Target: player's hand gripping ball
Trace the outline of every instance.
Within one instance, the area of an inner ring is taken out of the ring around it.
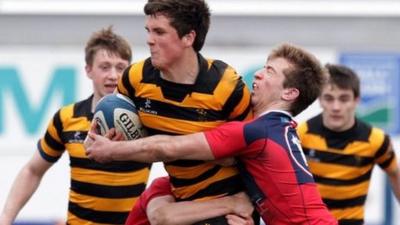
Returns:
[[[103,97],[96,105],[93,120],[96,124],[96,133],[104,136],[107,131],[112,128],[116,128],[116,131],[121,132],[126,140],[132,140],[140,138],[146,136],[146,132],[139,118],[137,109],[133,102],[125,96],[120,94],[110,94]]]

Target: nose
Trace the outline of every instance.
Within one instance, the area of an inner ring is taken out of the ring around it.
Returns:
[[[119,71],[118,73],[118,69],[116,67],[112,67],[108,76],[109,79],[114,80],[118,80],[118,79],[121,75]]]
[[[263,73],[263,69],[261,69],[257,70],[254,74],[254,78],[257,79],[261,79],[263,76],[262,71]]]
[[[154,43],[154,38],[152,34],[150,33],[152,32],[148,32],[147,35],[147,40],[146,41],[148,45],[153,45]]]
[[[339,100],[334,100],[332,105],[332,109],[336,111],[340,110],[341,108],[341,104]]]

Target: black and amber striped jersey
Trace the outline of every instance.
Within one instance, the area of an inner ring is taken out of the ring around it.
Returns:
[[[71,184],[69,194],[68,216],[67,223],[72,225],[93,224],[124,224],[127,217],[136,200],[144,190],[149,174],[149,164],[132,162],[113,162],[105,164],[101,164],[87,158],[83,144],[90,126],[93,115],[91,111],[92,100],[93,96],[89,97],[91,98],[63,107],[57,111],[50,122],[44,137],[39,140],[38,147],[41,156],[47,161],[53,163],[59,159],[66,149],[70,159],[70,170]]]
[[[199,73],[193,85],[173,83],[161,78],[159,70],[152,66],[150,58],[129,66],[118,85],[119,92],[130,97],[136,103],[142,123],[147,127],[150,134],[168,134],[172,135],[185,134],[204,131],[218,126],[229,120],[243,120],[251,117],[250,104],[250,94],[248,88],[233,68],[221,61],[217,60],[206,59],[199,55]],[[223,167],[210,162],[191,160],[179,160],[163,164],[170,177],[170,181],[173,187],[173,192],[177,200],[196,200],[214,198],[234,193],[242,189],[240,178],[235,167]]]
[[[299,137],[311,171],[316,181],[323,200],[328,207],[331,213],[339,220],[339,224],[355,225],[359,225],[363,224],[364,212],[364,205],[366,199],[372,171],[375,164],[379,165],[383,169],[387,171],[392,171],[397,168],[396,159],[389,136],[384,133],[383,130],[373,127],[366,123],[358,119],[352,128],[343,132],[335,132],[325,127],[322,122],[322,115],[318,115],[304,123],[300,124],[298,128]]]

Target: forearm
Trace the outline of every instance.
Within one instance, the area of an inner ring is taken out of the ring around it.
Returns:
[[[31,172],[26,165],[20,172],[17,176],[13,184],[8,196],[1,215],[0,224],[4,225],[8,224],[12,224],[18,214],[22,208],[30,198],[37,188],[41,180],[42,176]]]
[[[230,196],[222,198],[211,200],[199,202],[187,201],[183,202],[179,202],[168,204],[158,208],[150,213],[149,217],[152,225],[185,225],[192,224],[199,221],[215,217],[220,216],[226,215],[235,212],[232,206],[234,203]]]
[[[170,156],[169,154],[175,143],[171,136],[161,135],[156,135],[144,138],[138,139],[134,141],[128,141],[114,142],[114,146],[112,149],[111,156],[112,160],[118,161],[125,160],[129,160],[141,162],[150,162],[167,161],[171,161],[176,158]]]

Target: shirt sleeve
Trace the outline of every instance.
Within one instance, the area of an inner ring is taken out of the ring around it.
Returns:
[[[215,158],[216,159],[235,156],[240,154],[243,149],[244,151],[246,144],[243,132],[244,122],[230,122],[222,125],[214,129],[207,131],[204,133],[208,143]]]
[[[65,150],[65,146],[62,140],[61,136],[63,129],[62,119],[61,118],[63,113],[67,107],[66,107],[57,111],[54,115],[52,119],[48,124],[47,129],[45,134],[38,142],[37,147],[42,158],[51,163],[55,163],[62,155]]]

